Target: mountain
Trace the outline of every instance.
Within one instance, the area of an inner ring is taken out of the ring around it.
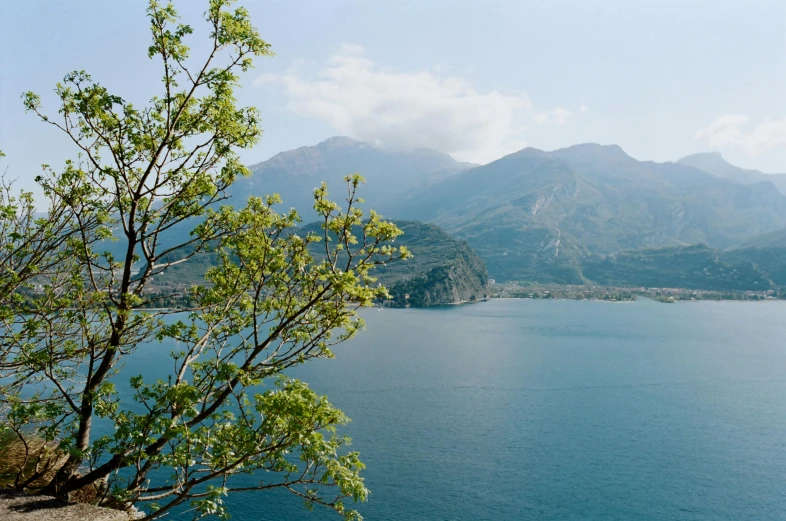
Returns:
[[[583,261],[583,273],[589,283],[625,287],[642,287],[678,288],[722,291],[757,291],[774,290],[780,293],[786,288],[786,245],[777,245],[762,247],[744,247],[727,250],[714,249],[704,245],[683,247],[628,251],[606,256],[591,256]]]
[[[433,183],[447,178],[456,173],[476,165],[458,162],[447,154],[427,149],[403,151],[391,151],[345,137],[333,137],[314,146],[306,146],[280,153],[266,161],[249,167],[252,173],[250,177],[239,179],[231,188],[230,192],[236,205],[250,195],[263,195],[277,193],[281,196],[285,207],[296,207],[306,222],[316,216],[311,210],[313,203],[312,191],[324,181],[328,183],[328,188],[334,200],[341,201],[346,190],[343,178],[357,171],[367,179],[367,184],[362,188],[361,195],[374,208],[400,197],[415,189],[421,190]]]
[[[738,248],[723,253],[723,258],[731,262],[750,262],[769,276],[775,286],[786,287],[786,228],[777,231],[759,235],[747,241]]]
[[[501,281],[510,280],[576,284],[619,277],[602,271],[636,265],[638,256],[652,260],[653,251],[670,247],[654,263],[683,259],[690,265],[705,254],[708,278],[726,276],[726,263],[775,264],[775,256],[756,251],[767,244],[747,244],[750,240],[773,241],[767,234],[786,229],[786,199],[770,181],[778,177],[730,166],[719,155],[698,154],[670,164],[635,160],[616,145],[583,144],[548,152],[529,147],[482,166],[456,162],[448,155],[429,150],[391,151],[340,136],[315,145],[280,153],[269,160],[251,167],[252,175],[235,183],[230,190],[232,204],[241,204],[248,195],[282,194],[283,208],[298,207],[306,220],[311,220],[312,189],[327,180],[332,198],[340,203],[344,189],[343,176],[359,170],[369,181],[360,191],[369,208],[378,209],[384,216],[404,221],[433,222],[455,238],[465,240],[486,266],[491,277]],[[450,279],[450,273],[436,271],[421,283],[429,286]],[[450,299],[445,291],[435,301],[464,300],[473,293],[461,290]],[[687,246],[701,244],[716,253],[682,251]],[[713,257],[724,266],[712,267]],[[410,278],[426,276],[422,270]],[[756,175],[767,177],[764,181],[756,181]]]
[[[786,174],[767,174],[760,171],[741,168],[731,164],[724,160],[720,153],[714,152],[708,153],[701,153],[690,155],[678,160],[678,163],[696,168],[722,179],[726,179],[736,183],[749,184],[764,182],[770,182],[774,184],[782,194],[786,194]]]
[[[473,249],[464,241],[453,238],[436,225],[412,221],[395,221],[404,234],[399,241],[406,245],[414,256],[410,260],[385,266],[380,272],[380,280],[389,287],[389,291],[396,305],[420,307],[478,301],[488,296],[488,274],[485,264]]]
[[[220,203],[242,207],[249,196],[264,196],[277,193],[282,197],[281,212],[293,207],[299,211],[303,221],[308,222],[318,218],[312,208],[314,203],[313,192],[323,181],[328,183],[330,199],[340,204],[345,200],[347,187],[344,177],[359,171],[368,181],[359,190],[359,195],[367,201],[366,207],[377,209],[386,202],[402,197],[412,191],[422,190],[463,170],[477,165],[456,161],[447,154],[427,149],[400,151],[387,150],[346,137],[333,137],[313,146],[306,146],[282,152],[263,162],[249,166],[252,175],[238,178],[227,190],[229,199]],[[173,244],[187,241],[190,234],[200,219],[184,221],[168,230],[160,237],[162,244]],[[104,248],[118,256],[125,253],[120,242],[112,243],[107,241]]]
[[[604,285],[684,288],[723,291],[760,291],[772,289],[780,293],[786,290],[786,228],[751,238],[738,247],[724,250],[709,247],[703,244],[681,247],[626,251],[610,255],[592,255],[582,260],[583,274],[589,282]]]
[[[395,224],[403,231],[403,235],[395,241],[407,246],[413,257],[405,261],[395,262],[375,270],[375,275],[389,289],[394,305],[401,306],[424,307],[474,301],[484,299],[487,295],[488,272],[482,260],[466,242],[452,237],[436,225],[422,222],[396,220]],[[321,233],[320,223],[313,223],[303,227],[303,230]],[[321,248],[315,247],[314,256],[319,256]]]
[[[685,246],[702,242],[714,248],[730,248],[754,235],[786,227],[786,200],[771,183],[741,184],[717,177],[685,164],[642,162],[630,157],[620,147],[585,144],[549,152],[528,148],[488,164],[459,172],[412,195],[381,208],[390,217],[423,220],[436,223],[448,232],[465,239],[485,261],[491,277],[500,280],[522,280],[563,283],[580,283],[586,280],[582,270],[583,259],[591,255],[606,255],[626,250]]]
[[[722,252],[720,257],[724,262],[731,263],[749,263],[754,266],[770,280],[773,287],[786,288],[786,246],[775,246],[766,248],[740,248],[724,252]],[[750,287],[746,289],[757,289],[754,287]]]
[[[388,288],[392,298],[391,303],[396,306],[424,307],[474,301],[484,299],[487,295],[488,274],[483,261],[464,241],[453,238],[434,224],[409,221],[396,221],[396,225],[405,233],[396,242],[407,246],[413,256],[409,260],[396,262],[376,268],[373,273]],[[181,288],[203,283],[204,272],[216,261],[213,253],[200,253],[183,263],[176,265],[155,278],[153,292],[162,292],[166,289]],[[321,233],[320,223],[312,223],[301,228],[303,232],[313,231]],[[319,246],[315,246],[312,254],[318,259],[322,250]],[[178,259],[170,257],[169,261]]]
[[[772,232],[770,232],[753,237],[745,241],[741,246],[743,248],[753,248],[786,247],[786,227]]]
[[[701,244],[687,247],[668,248],[622,252],[615,255],[585,259],[583,275],[594,284],[627,287],[651,287],[730,291],[766,290],[773,289],[775,285],[767,271],[763,269],[746,256],[727,253]]]

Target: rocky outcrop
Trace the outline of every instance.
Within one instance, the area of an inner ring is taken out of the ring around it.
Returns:
[[[62,500],[47,496],[32,496],[7,493],[0,493],[0,518],[4,521],[129,521],[130,517],[125,512],[79,503],[68,503]]]
[[[392,297],[388,304],[398,307],[423,307],[464,303],[482,300],[487,297],[488,274],[485,265],[480,258],[466,242],[452,237],[435,225],[411,221],[395,221],[405,234],[398,240],[407,246],[414,256],[409,260],[393,264],[380,270],[377,274],[383,284],[387,286]]]
[[[444,266],[431,269],[423,275],[419,275],[392,285],[389,290],[392,297],[390,304],[395,307],[424,307],[475,302],[487,298],[486,278],[484,274],[469,272],[464,265],[459,267],[449,266]]]

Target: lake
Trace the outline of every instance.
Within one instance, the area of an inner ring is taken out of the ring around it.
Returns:
[[[328,397],[354,420],[347,429],[368,468],[364,474],[372,494],[368,502],[357,507],[368,521],[416,520],[659,521],[773,520],[786,518],[786,302],[700,302],[662,304],[646,300],[629,303],[586,301],[496,300],[476,305],[428,310],[364,310],[368,330],[336,349],[337,359],[311,363],[292,373]],[[308,513],[297,498],[279,493],[238,496],[229,500],[235,520],[328,520],[340,517],[320,509]],[[142,348],[147,365],[153,352]]]

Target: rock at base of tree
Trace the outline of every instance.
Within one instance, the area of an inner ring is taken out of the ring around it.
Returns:
[[[129,521],[129,515],[125,512],[79,503],[69,503],[56,498],[45,496],[29,496],[0,492],[0,519],[7,521]]]

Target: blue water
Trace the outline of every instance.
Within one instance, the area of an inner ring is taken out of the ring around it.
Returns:
[[[354,419],[347,431],[368,467],[364,474],[372,496],[358,508],[368,521],[413,520],[653,521],[786,520],[786,303],[693,302],[676,304],[517,300],[497,300],[477,305],[437,310],[366,311],[367,331],[336,349],[337,359],[308,364],[295,373]],[[306,512],[298,499],[285,494],[256,493],[229,499],[234,520],[331,520],[339,517],[327,511]],[[142,354],[146,366],[169,350],[145,350]]]

